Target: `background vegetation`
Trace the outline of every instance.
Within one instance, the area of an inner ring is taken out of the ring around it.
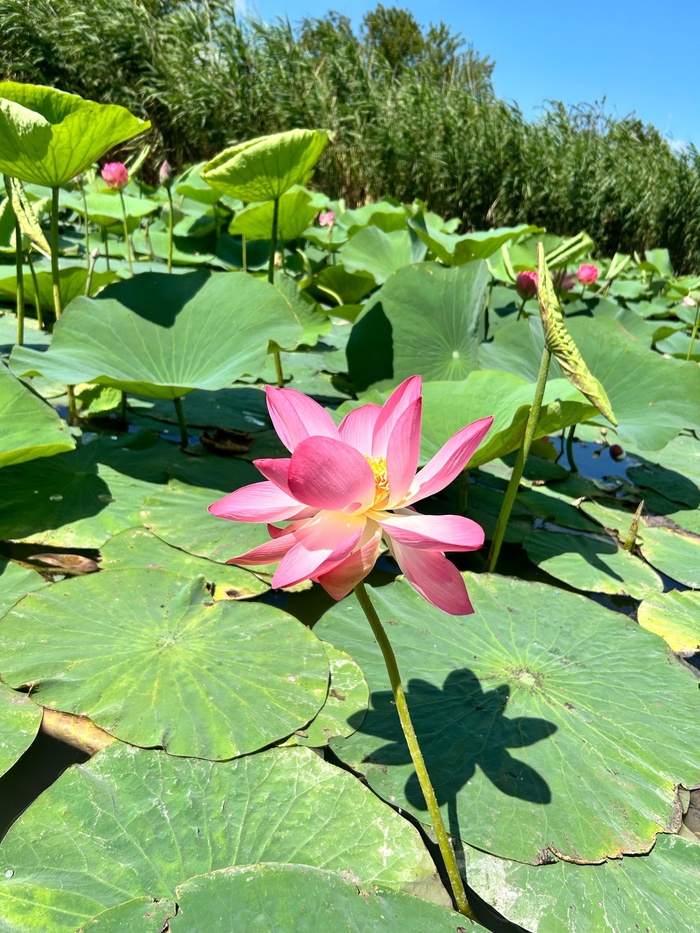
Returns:
[[[596,105],[570,109],[552,102],[538,121],[526,122],[517,107],[496,99],[491,82],[493,64],[468,47],[442,23],[423,30],[407,11],[379,6],[366,17],[357,35],[346,18],[333,13],[293,25],[282,21],[268,26],[236,15],[232,0],[0,0],[0,75],[4,78],[49,84],[104,102],[117,102],[152,120],[155,130],[152,167],[166,155],[176,167],[211,156],[230,142],[297,126],[325,126],[337,131],[337,140],[319,168],[314,181],[331,196],[344,196],[350,206],[389,194],[406,202],[420,197],[436,212],[460,216],[465,229],[532,222],[561,234],[590,233],[601,255],[667,245],[677,272],[700,269],[700,156],[695,148],[676,154],[657,130],[632,117],[613,119]]]

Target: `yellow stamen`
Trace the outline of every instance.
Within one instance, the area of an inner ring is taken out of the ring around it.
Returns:
[[[374,504],[375,506],[384,501],[387,497],[389,493],[389,483],[387,473],[387,465],[386,458],[382,456],[372,457],[365,454],[365,458],[369,464],[373,472],[375,480],[375,499]]]

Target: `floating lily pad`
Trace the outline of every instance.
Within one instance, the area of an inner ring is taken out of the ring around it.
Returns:
[[[138,569],[151,569],[166,570],[188,578],[202,574],[213,589],[212,599],[247,599],[263,593],[270,587],[252,572],[243,568],[214,562],[191,554],[167,544],[142,527],[123,532],[110,539],[102,548],[102,569],[109,570]]]
[[[79,445],[75,451],[3,469],[0,491],[0,539],[22,540],[59,546],[85,548],[98,547],[115,534],[142,524],[140,514],[144,501],[159,485],[167,482],[169,471],[186,458],[175,445],[160,440],[148,431],[134,435],[111,438],[107,436]]]
[[[432,862],[415,829],[348,774],[328,764],[308,749],[277,749],[223,763],[179,758],[115,743],[85,764],[69,770],[34,802],[12,827],[3,843],[4,876],[0,875],[0,914],[11,933],[71,933],[100,912],[138,897],[173,898],[176,886],[194,876],[217,869],[260,862],[295,862],[337,872],[349,872],[361,882],[407,889],[443,904],[447,903]]]
[[[579,590],[631,596],[636,599],[643,599],[651,593],[663,589],[663,581],[646,563],[623,548],[616,539],[600,534],[577,534],[548,530],[531,531],[524,539],[523,545],[533,563],[554,577]]]
[[[222,760],[255,751],[294,732],[312,720],[326,700],[329,673],[328,659],[317,637],[290,616],[262,604],[213,602],[202,576],[189,582],[176,575],[158,570],[121,570],[94,574],[56,584],[24,599],[4,616],[0,631],[3,658],[0,671],[7,684],[17,687],[32,682],[32,698],[43,706],[86,716],[119,739],[144,747],[162,746],[171,754]]]
[[[27,594],[48,585],[41,574],[34,570],[25,568],[11,562],[0,560],[0,618],[17,602]]]
[[[369,690],[360,667],[348,654],[328,644],[324,644],[330,665],[330,685],[326,702],[313,721],[302,730],[297,731],[286,744],[314,747],[326,746],[332,738],[351,735],[357,728],[357,723],[368,706]],[[354,725],[350,725],[350,717],[354,717]]]
[[[17,464],[71,450],[75,447],[75,442],[66,425],[52,407],[13,376],[4,363],[0,360],[0,420],[3,426],[0,435],[0,467]]]
[[[42,709],[24,693],[18,693],[0,682],[0,775],[8,771],[29,747],[35,738],[42,720]]]
[[[170,898],[141,897],[130,900],[100,913],[81,928],[79,933],[123,933],[127,930],[131,933],[161,933],[168,928],[168,921],[174,917],[178,908],[176,902]]]
[[[511,920],[533,933],[588,933],[605,930],[621,933],[638,933],[642,931],[696,933],[700,901],[697,879],[700,872],[700,847],[673,835],[659,835],[652,851],[646,855],[613,860],[597,866],[579,866],[560,861],[534,866],[493,858],[471,849],[466,850],[466,867],[470,883],[480,896]]]
[[[465,576],[476,614],[460,619],[435,610],[402,580],[370,592],[380,618],[387,624],[407,690],[409,708],[449,830],[470,844],[500,856],[536,864],[540,850],[548,848],[572,861],[589,862],[650,849],[657,832],[678,829],[681,817],[675,803],[677,783],[692,786],[700,780],[700,766],[687,755],[700,741],[695,677],[679,665],[670,665],[665,643],[626,618],[583,597],[546,586],[495,576]],[[400,728],[381,655],[367,636],[364,615],[350,598],[329,609],[313,630],[350,654],[361,666],[371,690],[371,707],[354,736],[330,743],[342,760],[364,775],[378,794],[427,823],[427,813]]]
[[[402,892],[370,886],[359,886],[348,876],[299,865],[264,864],[224,869],[192,879],[177,888],[178,913],[170,921],[171,933],[199,933],[201,929],[221,930],[241,930],[250,933],[317,933],[322,930],[337,933],[384,933],[389,930],[400,930],[404,933],[455,933],[464,928],[463,919],[459,914]],[[140,929],[130,928],[130,933],[143,933]]]
[[[692,654],[700,651],[700,592],[683,592],[674,590],[669,592],[651,595],[640,604],[637,615],[641,626],[663,637],[673,651]]]
[[[257,375],[264,365],[270,340],[283,347],[295,344],[302,331],[285,296],[268,283],[242,273],[208,274],[196,272],[175,276],[164,273],[144,273],[109,287],[96,299],[77,299],[68,307],[57,324],[50,349],[45,354],[18,346],[11,357],[11,366],[17,374],[42,374],[68,384],[87,382],[109,385],[147,397],[177,398],[196,388],[213,390],[223,388],[243,374]]]

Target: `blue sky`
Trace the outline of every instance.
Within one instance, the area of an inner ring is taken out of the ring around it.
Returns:
[[[498,96],[518,103],[527,117],[535,117],[544,100],[555,99],[570,104],[605,100],[608,111],[621,117],[632,111],[678,143],[694,142],[700,149],[700,4],[695,0],[669,0],[665,3],[633,0],[592,0],[574,5],[532,0],[494,0],[384,0],[384,5],[409,8],[420,23],[442,20],[481,53],[495,60],[494,83]],[[357,28],[365,12],[377,6],[375,2],[336,0],[247,0],[245,7],[267,22],[283,16],[294,22],[306,16],[321,16],[332,8],[350,17]]]

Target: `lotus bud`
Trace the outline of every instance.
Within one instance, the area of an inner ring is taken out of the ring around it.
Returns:
[[[129,174],[125,165],[121,162],[112,162],[104,165],[101,172],[102,179],[110,189],[121,191],[125,188],[129,180]]]
[[[618,462],[624,459],[626,455],[624,450],[621,445],[617,444],[610,445],[609,452],[611,457],[614,461]]]
[[[599,274],[598,268],[592,264],[581,264],[577,271],[577,276],[580,283],[585,286],[591,286],[597,281]]]
[[[533,298],[537,292],[538,277],[536,272],[532,270],[527,270],[517,274],[515,284],[516,292],[523,300]]]
[[[697,303],[695,299],[690,295],[686,295],[682,301],[682,305],[687,308],[694,308]]]
[[[170,163],[166,160],[164,160],[159,169],[159,180],[161,185],[168,189],[172,186],[173,178],[173,171]]]
[[[553,280],[556,288],[562,291],[571,291],[575,284],[576,276],[572,273],[568,273],[566,270],[562,269],[553,274]]]
[[[332,227],[335,221],[335,213],[330,210],[319,213],[318,222],[321,227]]]

